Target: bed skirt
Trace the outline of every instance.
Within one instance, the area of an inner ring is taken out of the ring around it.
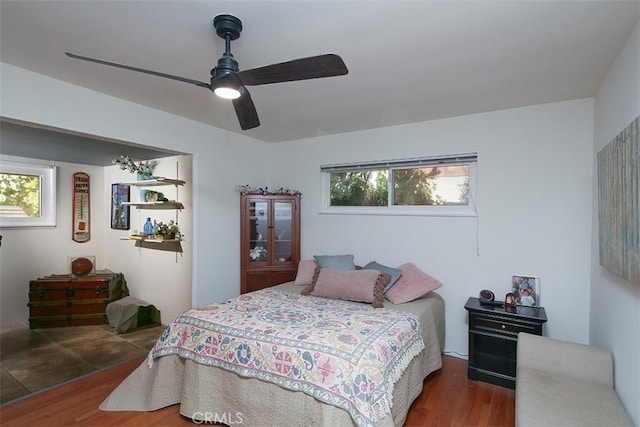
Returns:
[[[228,424],[293,426],[308,425],[339,426],[354,425],[351,417],[345,410],[321,403],[312,397],[301,392],[290,391],[257,379],[239,377],[235,373],[198,364],[171,354],[155,360],[151,369],[146,360],[99,406],[102,411],[151,411],[179,403],[181,415],[200,421],[208,421]],[[414,359],[394,387],[393,403],[391,416],[380,421],[377,425],[383,427],[403,424],[410,405],[422,391],[424,378],[430,373],[440,368],[442,363],[438,347],[431,350],[438,354],[432,355],[427,349]],[[225,384],[234,385],[226,388]]]

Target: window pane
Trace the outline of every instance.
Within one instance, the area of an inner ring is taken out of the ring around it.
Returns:
[[[388,174],[386,170],[362,170],[358,171],[330,173],[330,206],[388,206]]]
[[[392,170],[394,197],[394,205],[435,206],[468,206],[469,198],[469,165],[448,165],[442,166],[422,168],[396,169]]]
[[[0,173],[0,216],[7,218],[12,218],[27,217],[36,218],[40,216],[41,210],[40,204],[41,198],[41,189],[40,176],[35,175]]]

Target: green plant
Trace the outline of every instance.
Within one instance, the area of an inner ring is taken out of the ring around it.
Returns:
[[[117,165],[123,170],[127,170],[132,173],[144,173],[151,174],[158,162],[154,160],[144,161],[140,161],[136,162],[132,160],[129,156],[121,156],[117,159],[112,160],[112,164]]]
[[[158,235],[166,236],[169,238],[174,238],[180,240],[182,239],[182,235],[180,231],[179,226],[174,220],[170,220],[167,224],[161,221],[155,224],[155,234]]]

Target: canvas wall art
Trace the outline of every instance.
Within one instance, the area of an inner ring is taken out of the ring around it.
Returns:
[[[597,154],[598,175],[599,233],[599,255],[600,265],[617,275],[626,279],[635,284],[640,285],[640,171],[640,147],[638,133],[640,117],[638,117]]]

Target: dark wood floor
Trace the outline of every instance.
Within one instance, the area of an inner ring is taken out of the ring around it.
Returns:
[[[151,412],[102,412],[97,407],[119,383],[145,359],[138,358],[131,361],[13,403],[0,409],[0,424],[4,427],[17,426],[112,426],[116,427],[137,426],[163,426],[194,425],[191,421],[181,416],[177,405]],[[466,380],[467,361],[444,355],[443,368],[428,377],[422,393],[412,405],[405,426],[514,426],[515,391],[484,383]]]
[[[443,368],[429,376],[425,381],[425,385],[421,394],[413,403],[411,407],[404,427],[413,426],[515,426],[515,390],[477,381],[471,381],[467,379],[467,361],[462,359],[449,356],[443,356]]]

